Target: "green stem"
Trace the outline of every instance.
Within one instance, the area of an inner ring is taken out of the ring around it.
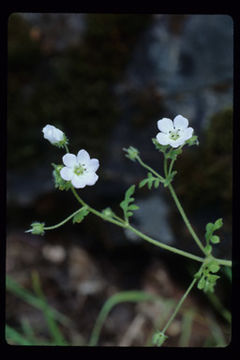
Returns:
[[[164,334],[174,319],[183,303],[186,298],[195,284],[197,280],[198,279],[194,278],[190,285],[178,303],[173,313],[169,319],[165,326],[161,332]]]
[[[69,153],[69,150],[67,145],[65,143],[64,146],[67,153]]]
[[[75,189],[75,188],[71,187],[71,189],[74,195],[81,205],[86,206],[90,212],[101,218],[106,221],[108,221],[119,226],[123,228],[127,228],[138,235],[138,236],[151,243],[166,250],[170,251],[179,255],[181,255],[196,261],[200,262],[204,262],[206,260],[205,259],[187,252],[173,247],[165,244],[153,239],[139,231],[123,220],[117,217],[120,220],[118,221],[108,217],[106,217],[100,212],[92,208],[88,205],[80,198]],[[231,266],[231,261],[219,259],[214,259],[221,265]]]
[[[67,222],[77,214],[81,209],[79,209],[73,213],[65,219],[59,223],[55,225],[46,227],[44,227],[44,230],[50,230],[55,229],[61,226]]]
[[[182,207],[174,190],[171,184],[169,184],[168,187],[171,194],[180,213],[188,229],[196,243],[205,255],[206,255],[205,249],[200,240],[193,229]]]
[[[162,300],[160,297],[140,291],[136,291],[135,290],[131,291],[125,291],[117,293],[111,296],[104,304],[98,316],[91,334],[88,346],[96,346],[98,342],[101,331],[101,330],[108,315],[114,306],[118,305],[119,303],[126,302],[134,302],[151,301],[155,301]]]
[[[83,206],[87,206],[88,210],[97,216],[103,219],[104,220],[108,221],[121,227],[125,228],[125,222],[121,220],[121,222],[120,222],[109,217],[104,216],[102,213],[92,208],[83,201],[79,196],[76,191],[74,187],[71,187],[71,189],[74,195],[81,205],[82,204]]]
[[[169,177],[168,176],[167,165],[167,159],[165,155],[164,157],[164,170],[165,178]]]
[[[139,156],[136,157],[136,158],[141,165],[145,168],[151,172],[163,182],[164,182],[164,178],[160,175],[154,170],[149,166],[143,162]]]
[[[205,260],[204,258],[197,256],[187,252],[174,247],[168,245],[164,243],[158,241],[146,235],[139,231],[135,228],[129,224],[125,227],[127,228],[136,234],[143,239],[155,245],[164,249],[172,252],[176,254],[181,255],[196,261],[200,262],[204,262]]]
[[[175,160],[176,159],[172,159],[170,163],[169,170],[168,171],[168,175],[171,174],[172,170]]]

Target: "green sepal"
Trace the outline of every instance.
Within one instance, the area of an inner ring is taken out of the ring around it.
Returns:
[[[167,156],[165,157],[175,161],[178,158],[176,157],[182,153],[182,149],[180,147],[178,148],[172,148],[167,152],[165,156]]]
[[[63,138],[64,139],[56,143],[52,144],[53,145],[59,148],[62,148],[69,143],[68,139],[64,133]]]
[[[185,142],[185,144],[189,145],[187,146],[199,145],[199,141],[197,136],[195,135],[192,136],[192,137]]]
[[[123,148],[123,150],[128,154],[124,155],[131,160],[134,161],[137,159],[139,153],[138,149],[137,149],[132,146],[128,147],[130,148]]]
[[[45,232],[44,229],[45,223],[35,222],[34,221],[31,225],[32,229],[27,232],[30,232],[35,235],[39,235],[43,236]]]
[[[162,145],[158,142],[156,138],[152,138],[152,141],[155,146],[156,149],[161,152],[164,153],[166,152],[169,146],[170,145]]]
[[[153,344],[159,346],[159,347],[163,345],[163,344],[166,340],[169,337],[167,336],[163,333],[159,331],[157,331],[157,332],[153,334],[152,341]]]
[[[66,181],[61,177],[60,173],[61,169],[65,166],[61,165],[57,165],[53,163],[52,164],[53,168],[54,166],[53,175],[54,179],[55,187],[62,191],[63,190],[69,190],[71,187],[72,186],[71,181]]]

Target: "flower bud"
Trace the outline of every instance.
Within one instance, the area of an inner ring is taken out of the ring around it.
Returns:
[[[54,126],[50,125],[46,125],[42,130],[45,139],[46,139],[52,144],[59,147],[63,147],[68,142],[66,137],[64,133],[59,129]]]
[[[32,227],[33,228],[25,232],[30,232],[35,235],[44,235],[44,229],[45,223],[43,223],[35,222],[31,224]]]
[[[130,159],[131,160],[135,161],[135,160],[137,157],[139,153],[139,151],[135,148],[131,146],[128,149],[124,148],[123,149],[127,154],[126,153],[126,157]]]

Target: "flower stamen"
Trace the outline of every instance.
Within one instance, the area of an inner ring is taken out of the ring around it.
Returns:
[[[180,137],[179,133],[179,129],[174,130],[176,131],[171,131],[170,129],[169,134],[170,139],[175,140],[176,140]]]

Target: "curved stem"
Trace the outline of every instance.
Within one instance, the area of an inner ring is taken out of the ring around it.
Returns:
[[[72,186],[71,189],[73,193],[76,198],[80,203],[82,205],[87,207],[89,211],[106,221],[108,221],[119,226],[123,228],[127,228],[138,235],[138,236],[151,243],[166,250],[170,251],[179,255],[181,255],[196,261],[200,262],[204,262],[205,258],[200,257],[182,250],[173,247],[153,239],[139,231],[135,228],[121,219],[117,217],[120,220],[118,221],[108,217],[106,217],[100,212],[92,208],[83,201],[79,196],[76,191]],[[219,259],[214,258],[216,259],[220,265],[232,266],[231,265],[231,261]]]
[[[83,206],[87,206],[88,210],[97,216],[103,219],[104,220],[108,221],[121,227],[125,228],[125,222],[120,222],[109,217],[104,216],[102,213],[92,208],[88,205],[80,198],[75,189],[76,188],[71,187],[71,189],[74,195],[81,205],[82,204]]]
[[[44,227],[44,230],[50,230],[55,229],[63,225],[64,224],[76,215],[81,209],[78,209],[77,211],[73,213],[68,217],[59,223],[55,225],[46,227]]]

